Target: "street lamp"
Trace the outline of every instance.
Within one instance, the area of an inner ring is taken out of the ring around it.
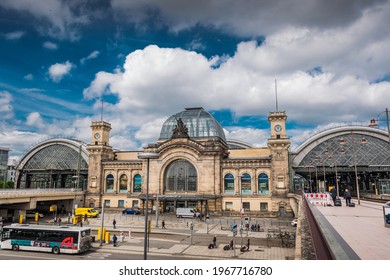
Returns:
[[[241,249],[243,245],[243,238],[242,234],[243,230],[243,210],[242,193],[242,184],[241,179],[242,181],[242,175],[239,175],[237,176],[239,180],[238,182],[240,191],[240,227],[241,245]]]
[[[339,196],[339,188],[338,179],[339,181],[337,167],[337,162],[335,158],[334,161],[335,172],[336,186],[336,194],[338,198]],[[329,159],[332,159],[332,157],[329,157]]]
[[[148,152],[143,152],[138,154],[138,158],[141,159],[146,159],[147,161],[146,189],[145,202],[145,211],[146,209],[145,215],[144,236],[144,260],[147,260],[148,236],[148,203],[149,183],[149,171],[150,159],[155,159],[159,158],[159,154],[158,153]]]
[[[378,126],[377,122],[382,121],[379,118],[384,112],[386,115],[387,128],[388,132],[389,143],[390,145],[390,131],[389,116],[389,112],[387,107],[385,110],[378,114],[376,118],[372,118],[370,121],[369,127],[374,127]]]
[[[351,144],[353,156],[353,161],[355,177],[356,190],[357,194],[358,203],[360,206],[360,194],[358,178],[357,166],[356,153],[355,142],[354,138],[354,134],[351,130]],[[339,144],[341,145],[345,145],[346,143],[345,139],[341,138],[340,140],[339,138]],[[367,140],[364,138],[362,138],[360,142],[360,144],[367,144]],[[344,152],[346,151],[343,148]]]

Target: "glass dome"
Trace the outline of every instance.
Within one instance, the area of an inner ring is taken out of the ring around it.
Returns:
[[[188,136],[191,138],[211,138],[218,137],[225,141],[226,141],[225,135],[223,130],[219,123],[215,119],[212,115],[200,107],[195,108],[187,108],[183,111],[169,117],[165,122],[162,127],[160,135],[159,140],[166,140],[171,138],[174,130],[176,127],[178,118],[182,118],[181,119],[188,130]]]

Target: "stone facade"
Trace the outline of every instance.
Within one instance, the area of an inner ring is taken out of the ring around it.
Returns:
[[[269,119],[271,129],[268,147],[256,148],[238,147],[229,147],[228,141],[217,137],[192,138],[190,134],[183,137],[177,136],[167,139],[159,140],[140,151],[122,152],[113,150],[109,143],[110,124],[105,122],[92,122],[92,142],[88,145],[89,157],[88,184],[86,199],[86,206],[101,207],[103,203],[110,208],[136,207],[145,210],[146,184],[149,169],[149,211],[156,206],[158,199],[158,208],[160,212],[174,212],[177,207],[192,207],[204,212],[222,213],[227,211],[233,213],[245,213],[245,215],[258,215],[266,217],[273,217],[293,214],[287,195],[289,191],[289,179],[288,156],[290,141],[286,135],[285,122],[288,116],[283,112],[270,112]],[[154,158],[144,159],[140,154],[154,154]]]

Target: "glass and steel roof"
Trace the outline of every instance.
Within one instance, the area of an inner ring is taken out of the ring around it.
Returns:
[[[226,141],[225,135],[223,130],[221,126],[215,119],[212,115],[200,107],[195,108],[187,108],[183,111],[169,117],[165,122],[162,127],[160,135],[159,140],[166,140],[171,138],[174,130],[177,124],[177,121],[180,117],[181,119],[188,130],[188,136],[191,138],[211,138],[218,137],[225,141]]]
[[[64,145],[58,144],[53,144],[42,149],[36,152],[27,162],[24,166],[24,169],[31,170],[77,170],[79,161],[80,159],[80,169],[88,169],[88,164],[84,159],[80,157],[78,152],[70,147]]]
[[[350,133],[342,135],[326,140],[314,147],[303,159],[298,166],[304,166],[323,165],[327,166],[331,165],[342,166],[349,166],[353,165],[362,166],[390,166],[390,154],[389,143],[381,139],[366,134],[354,133]]]

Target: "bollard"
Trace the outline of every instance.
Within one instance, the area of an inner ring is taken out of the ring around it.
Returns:
[[[107,245],[110,241],[110,232],[106,232],[105,237],[105,242]]]

